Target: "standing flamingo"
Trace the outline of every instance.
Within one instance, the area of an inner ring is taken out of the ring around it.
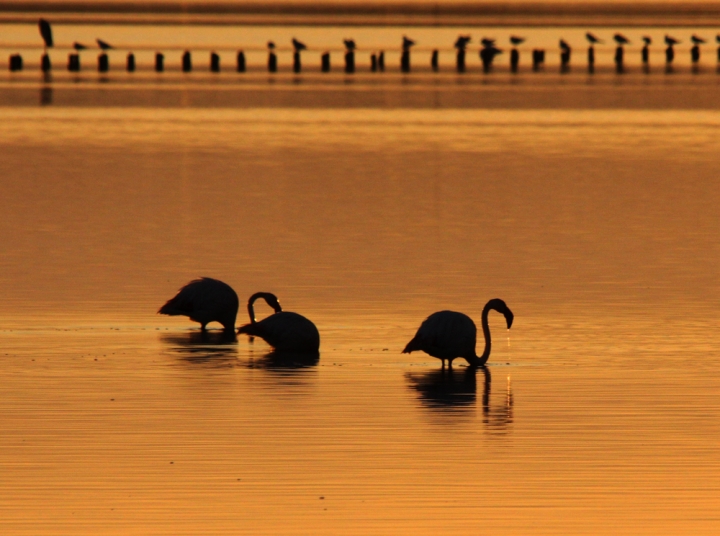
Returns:
[[[205,277],[190,282],[180,289],[176,296],[166,302],[157,313],[174,316],[188,316],[191,320],[201,324],[201,329],[204,333],[209,322],[216,321],[223,325],[226,332],[234,332],[236,318],[239,305],[239,300],[235,291],[228,285],[221,281]]]
[[[261,338],[278,351],[303,353],[318,352],[320,343],[319,333],[314,323],[302,315],[293,312],[283,311],[275,294],[264,292],[259,292],[252,295],[248,302],[248,311],[250,318],[250,323],[242,326],[238,329],[238,333],[244,333],[251,336],[257,336]],[[254,313],[254,302],[261,297],[275,310],[275,313],[260,321],[256,321]]]
[[[477,329],[472,319],[465,314],[451,311],[442,311],[434,313],[427,318],[421,325],[413,339],[408,343],[402,353],[409,353],[417,350],[421,350],[434,357],[441,359],[444,369],[446,359],[449,363],[451,369],[454,358],[462,357],[472,366],[484,366],[488,359],[491,349],[491,340],[488,322],[488,314],[490,310],[494,310],[504,315],[506,320],[508,329],[512,326],[514,315],[502,299],[491,299],[485,306],[482,312],[482,326],[485,339],[485,348],[482,356],[477,356],[475,349]]]

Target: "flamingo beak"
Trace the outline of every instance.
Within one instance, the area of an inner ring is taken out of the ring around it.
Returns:
[[[510,329],[513,323],[514,318],[514,314],[508,309],[507,309],[504,315],[506,319],[507,324],[507,328]]]

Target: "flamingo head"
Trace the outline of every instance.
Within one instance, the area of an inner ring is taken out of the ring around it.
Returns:
[[[487,303],[486,308],[488,309],[492,309],[504,315],[507,324],[507,328],[510,329],[513,323],[514,315],[505,302],[501,299],[492,299]]]

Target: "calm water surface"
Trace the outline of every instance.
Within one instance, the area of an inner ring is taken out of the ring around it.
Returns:
[[[720,421],[718,348],[720,203],[720,112],[711,110],[533,109],[530,91],[527,110],[431,108],[263,108],[1,107],[0,332],[0,533],[20,534],[716,534],[720,528]],[[277,292],[285,308],[313,318],[322,334],[321,359],[299,366],[274,357],[263,342],[203,340],[188,320],[155,316],[156,309],[185,282],[203,274],[231,283],[243,299],[259,289]],[[486,300],[503,297],[516,314],[510,334],[499,315],[489,317],[495,343],[487,370],[441,373],[439,361],[422,354],[399,354],[421,321],[436,309],[461,310],[478,319]]]

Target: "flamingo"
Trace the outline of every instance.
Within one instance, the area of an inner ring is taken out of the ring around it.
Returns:
[[[250,318],[250,323],[242,326],[238,329],[238,334],[242,333],[252,336],[257,336],[261,338],[278,351],[284,352],[315,353],[319,351],[320,339],[319,333],[313,322],[298,313],[282,311],[279,302],[274,294],[266,292],[259,292],[252,295],[248,302],[248,311]],[[276,312],[260,321],[255,320],[254,309],[254,302],[262,297]]]
[[[239,301],[236,292],[224,282],[210,278],[204,277],[190,282],[180,289],[176,296],[169,300],[159,309],[158,313],[173,316],[188,316],[191,320],[201,324],[201,330],[204,332],[208,323],[216,321],[223,325],[226,332],[234,332],[236,318],[239,305]]]
[[[489,357],[491,349],[491,340],[488,322],[488,315],[490,310],[494,310],[504,315],[509,330],[512,326],[514,315],[502,299],[491,299],[484,307],[482,313],[482,325],[485,341],[485,348],[482,356],[477,356],[475,350],[477,329],[471,318],[462,313],[451,311],[442,311],[434,313],[427,318],[421,325],[413,339],[408,343],[402,353],[409,353],[417,350],[421,350],[434,357],[441,359],[444,369],[446,359],[449,363],[451,369],[454,358],[462,357],[472,366],[476,367],[485,365]]]

